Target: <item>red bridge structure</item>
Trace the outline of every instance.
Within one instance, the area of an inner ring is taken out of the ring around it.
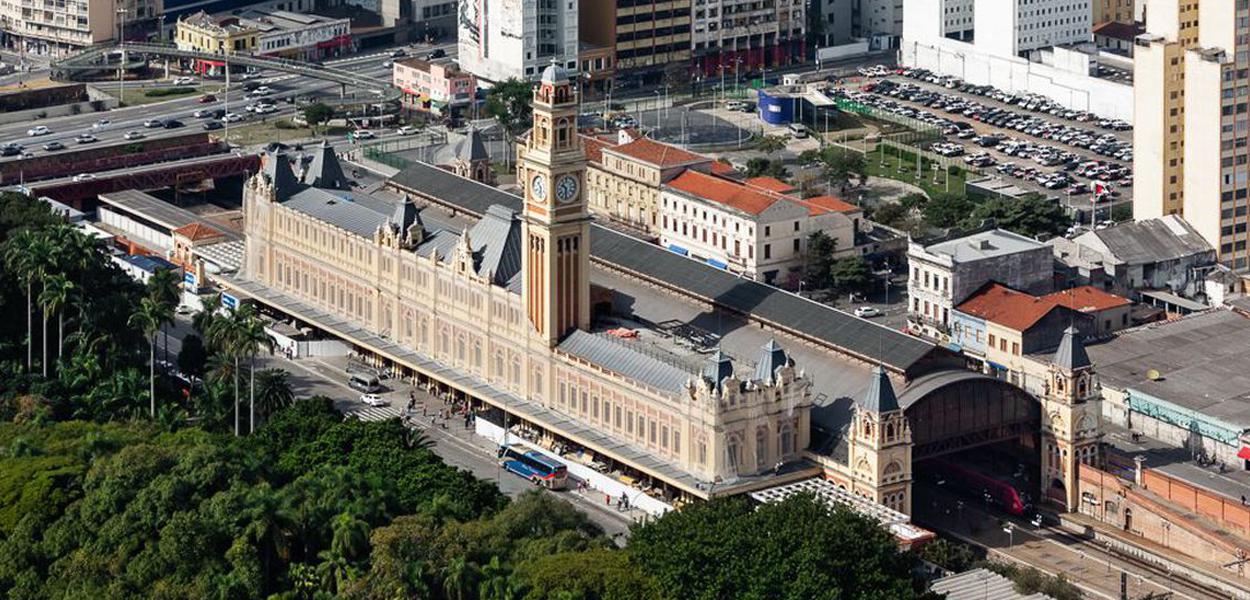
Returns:
[[[81,210],[93,210],[99,194],[133,189],[146,191],[182,185],[195,182],[254,174],[260,167],[260,157],[255,154],[235,154],[234,153],[170,161],[110,172],[96,173],[94,178],[81,181],[62,179],[25,185],[31,196],[47,196]]]

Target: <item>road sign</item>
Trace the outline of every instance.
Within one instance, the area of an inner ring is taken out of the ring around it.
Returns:
[[[238,306],[238,299],[227,292],[221,293],[222,305],[230,309],[236,309]]]
[[[198,289],[198,280],[196,274],[189,271],[184,273],[184,287],[190,290],[194,290]]]

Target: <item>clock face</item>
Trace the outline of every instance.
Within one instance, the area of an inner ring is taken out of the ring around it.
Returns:
[[[560,178],[557,183],[556,192],[557,199],[563,203],[571,202],[576,196],[578,188],[578,183],[576,177],[569,175],[565,175]]]
[[[546,197],[546,182],[543,175],[535,175],[531,181],[531,193],[535,200],[544,200]]]

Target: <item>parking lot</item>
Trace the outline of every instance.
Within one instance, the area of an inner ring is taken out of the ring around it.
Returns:
[[[1100,219],[1111,216],[1107,207],[1131,203],[1131,126],[1123,122],[1099,119],[1096,115],[1065,109],[1037,96],[1012,96],[986,86],[973,86],[947,78],[940,78],[923,71],[870,72],[868,82],[841,88],[835,93],[848,99],[940,127],[946,139],[932,143],[928,149],[948,157],[962,156],[965,162],[1019,187],[1059,199],[1068,206],[1086,212],[1092,205],[1098,208]]]

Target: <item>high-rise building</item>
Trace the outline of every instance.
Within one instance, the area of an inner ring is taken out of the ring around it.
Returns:
[[[1198,3],[1193,0],[1147,0],[1147,33],[1136,39],[1134,53],[1134,130],[1133,137],[1134,217],[1139,220],[1180,213],[1183,207],[1185,173],[1184,167],[1186,51],[1198,42]]]
[[[133,38],[137,32],[148,32],[162,12],[162,0],[0,0],[0,38],[4,47],[16,52],[21,51],[42,55],[62,55],[76,51],[90,45],[116,39],[124,21],[127,38]]]
[[[983,0],[976,3],[974,14],[974,27],[978,46],[1000,56],[1022,56],[1034,50],[1053,46],[1090,42],[1092,35],[1090,0]]]
[[[691,26],[692,2],[677,0],[582,0],[579,19],[581,41],[607,48],[614,48],[617,71],[625,74],[661,71],[667,65],[689,65],[691,53]]]
[[[1231,1],[1192,3],[1198,14],[1198,42],[1186,51],[1184,62],[1184,177],[1183,216],[1217,251],[1220,262],[1238,271],[1245,271],[1250,254],[1247,249],[1250,172],[1247,155],[1248,107],[1250,101],[1250,13],[1250,0]]]
[[[801,0],[695,0],[692,37],[692,48],[696,68],[706,76],[716,76],[724,70],[744,73],[758,69],[790,64],[803,59],[805,52],[805,3]]]
[[[1150,0],[1092,0],[1092,13],[1093,23],[1113,22],[1130,23],[1141,20],[1145,5],[1149,4]],[[1197,2],[1188,2],[1196,7]]]
[[[577,69],[579,47],[578,34],[578,2],[574,0],[464,0],[459,4],[458,27],[458,60],[462,69],[484,80],[497,82],[511,78],[536,79],[547,65],[554,63],[569,69]]]

